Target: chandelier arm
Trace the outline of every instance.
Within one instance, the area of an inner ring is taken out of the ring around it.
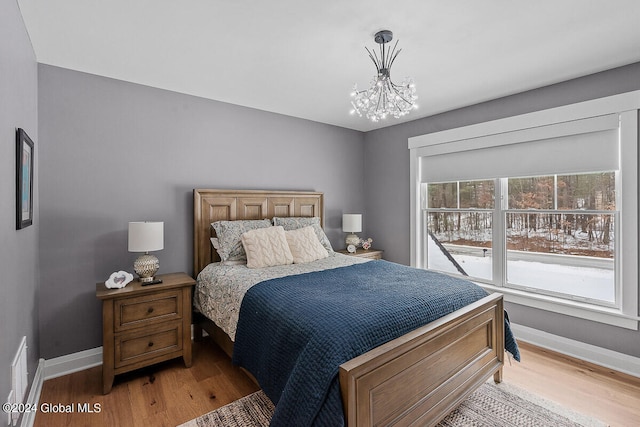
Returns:
[[[374,63],[376,69],[379,69],[379,61],[375,53],[375,51],[371,51],[367,48],[365,46],[365,48],[369,54],[369,56]]]
[[[402,48],[401,48],[394,54],[391,60],[388,68],[390,69],[395,60],[398,55],[402,50]]]
[[[394,54],[395,51],[399,40],[397,40],[389,55],[390,61],[388,59],[389,64],[385,67],[389,69],[390,69],[392,65],[395,58],[400,51]]]
[[[401,87],[392,83],[392,88],[395,93],[405,102],[411,105],[412,103],[404,97],[401,93],[397,88],[397,87]]]
[[[380,109],[380,104],[384,95],[384,91],[380,91],[382,92],[378,94],[378,100],[375,111],[375,115],[377,115],[377,111]],[[384,102],[383,105],[384,107]]]
[[[389,98],[389,92],[390,94],[389,87],[389,82],[388,80],[386,85],[385,85],[387,90],[384,91],[384,102],[383,107],[384,105],[384,111],[387,112],[389,111],[389,105],[393,106],[393,100]],[[384,113],[383,113],[383,114],[387,115]]]

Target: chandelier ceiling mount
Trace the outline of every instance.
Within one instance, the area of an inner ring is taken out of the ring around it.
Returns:
[[[417,108],[416,102],[417,98],[415,86],[411,78],[406,78],[399,84],[395,84],[391,79],[390,71],[394,61],[402,49],[397,49],[398,40],[390,50],[387,45],[393,38],[393,33],[387,29],[375,33],[374,40],[379,46],[379,54],[374,50],[365,49],[376,68],[377,74],[373,77],[370,88],[360,91],[355,83],[351,96],[352,114],[364,115],[372,121],[376,122],[389,116],[399,118],[407,114],[413,109]]]

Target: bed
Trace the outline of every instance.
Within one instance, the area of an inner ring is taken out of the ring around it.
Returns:
[[[343,420],[349,426],[390,425],[434,425],[447,415],[480,385],[492,376],[496,382],[501,382],[505,345],[505,324],[502,295],[493,293],[406,333],[340,364],[338,377]],[[317,217],[323,226],[323,193],[307,191],[267,191],[194,189],[194,275],[198,275],[210,264],[219,261],[219,256],[212,246],[211,238],[216,236],[211,224],[216,221],[254,220],[277,217]],[[234,343],[229,333],[197,311],[194,315],[194,333],[197,340],[203,328],[228,355],[233,356]]]

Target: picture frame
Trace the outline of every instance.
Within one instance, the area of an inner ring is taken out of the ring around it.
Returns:
[[[19,230],[27,227],[33,224],[33,199],[34,153],[34,144],[28,135],[22,128],[18,128],[16,132],[16,229]]]

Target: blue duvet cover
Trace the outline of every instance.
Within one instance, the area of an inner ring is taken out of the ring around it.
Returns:
[[[270,426],[344,426],[344,419],[338,378],[339,366],[348,360],[486,296],[486,291],[471,282],[441,274],[379,260],[366,263],[264,281],[249,289],[242,302],[234,347],[233,362],[245,368],[255,376],[263,390],[276,406]],[[508,349],[519,360],[518,348],[506,321],[505,340]]]

